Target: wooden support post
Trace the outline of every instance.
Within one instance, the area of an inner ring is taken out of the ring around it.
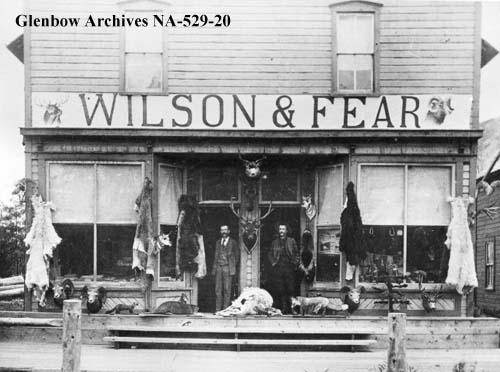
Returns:
[[[63,306],[63,337],[62,339],[63,351],[62,372],[80,372],[81,341],[81,301],[76,299],[74,300],[65,300]]]
[[[389,313],[388,318],[388,339],[389,343],[387,367],[387,372],[406,372],[406,366],[406,314],[402,313]]]

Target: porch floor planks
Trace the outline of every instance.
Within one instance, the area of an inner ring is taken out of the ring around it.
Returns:
[[[382,350],[355,353],[349,352],[307,352],[301,351],[283,352],[271,351],[264,353],[251,351],[240,353],[229,351],[132,349],[114,349],[106,346],[82,345],[81,370],[89,372],[155,372],[159,371],[180,372],[235,372],[268,372],[284,371],[291,372],[318,371],[341,372],[366,372],[387,360],[387,350]],[[500,349],[466,349],[456,350],[424,349],[422,350],[407,350],[408,364],[424,372],[450,372],[455,364],[461,361],[472,363],[477,362],[476,370],[493,372],[498,370],[500,363]],[[25,369],[30,371],[53,372],[61,370],[62,354],[61,344],[14,342],[0,342],[0,370]]]

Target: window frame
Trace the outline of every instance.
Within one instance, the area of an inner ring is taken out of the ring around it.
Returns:
[[[162,88],[158,91],[127,90],[126,85],[126,80],[127,76],[126,69],[126,31],[124,27],[120,27],[120,39],[119,46],[120,60],[119,93],[121,95],[168,95],[168,38],[167,27],[161,27],[162,41],[161,51],[162,81]],[[121,11],[124,15],[130,12],[149,14],[162,14],[168,17],[167,9],[170,5],[169,3],[158,0],[128,0],[124,1],[118,2]],[[153,27],[150,23],[147,27]]]
[[[403,272],[406,273],[407,267],[408,232],[408,226],[414,226],[412,225],[408,225],[408,191],[409,187],[408,180],[409,180],[408,171],[409,167],[449,167],[451,172],[450,188],[452,197],[456,197],[456,190],[457,174],[456,176],[457,165],[451,162],[437,163],[413,162],[361,162],[357,164],[357,177],[356,192],[359,199],[359,194],[361,186],[361,171],[363,166],[397,166],[404,167],[404,186],[403,225]],[[425,283],[427,289],[439,289],[443,283]],[[359,273],[356,269],[356,283],[366,286],[371,286],[375,283],[359,282]],[[408,283],[408,289],[418,289],[418,283]],[[432,227],[436,225],[428,225]],[[438,225],[442,227],[446,225]]]
[[[331,92],[332,96],[380,96],[380,51],[379,47],[380,43],[380,9],[383,5],[379,3],[367,1],[344,1],[328,5],[331,11],[332,29],[332,80]],[[338,45],[337,41],[338,33],[338,18],[340,14],[373,14],[373,55],[372,78],[372,90],[340,90],[338,87]]]
[[[496,249],[495,251],[496,243],[495,237],[487,239],[485,243],[485,290],[490,291],[495,291],[495,271]],[[492,262],[489,262],[490,255],[488,254],[491,247],[492,253]],[[488,283],[488,274],[487,276],[488,271],[491,271],[490,275],[491,283]]]
[[[93,221],[85,222],[57,222],[57,224],[74,225],[91,225],[93,229],[93,264],[92,283],[95,284],[99,282],[97,279],[99,274],[97,272],[97,229],[99,225],[114,226],[125,226],[134,225],[134,223],[114,222],[110,222],[98,223],[97,213],[98,191],[98,186],[97,182],[98,177],[97,170],[99,165],[124,165],[141,166],[141,179],[145,179],[145,163],[141,161],[46,161],[46,167],[47,171],[46,178],[46,194],[49,198],[51,194],[50,179],[50,168],[52,164],[83,165],[92,165],[94,169],[94,176],[93,215]],[[104,281],[103,283],[109,286],[110,282]]]

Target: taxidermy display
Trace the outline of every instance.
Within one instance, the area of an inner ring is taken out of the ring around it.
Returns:
[[[259,231],[262,226],[262,221],[266,218],[273,212],[272,207],[272,202],[270,202],[268,210],[262,217],[251,220],[243,217],[235,210],[234,205],[233,198],[231,198],[230,206],[231,210],[236,217],[238,217],[239,223],[243,230],[243,242],[248,252],[250,253],[254,247],[257,241]]]
[[[347,310],[349,314],[353,314],[359,307],[360,303],[361,294],[365,294],[366,290],[363,286],[359,286],[355,288],[352,288],[348,286],[341,287],[341,299],[344,304],[347,305]]]
[[[299,269],[297,273],[299,280],[305,279],[306,283],[312,283],[314,280],[316,270],[313,257],[313,239],[311,231],[309,229],[305,229],[302,235],[302,239],[301,241],[302,245],[302,249],[300,259]]]
[[[307,217],[310,222],[316,215],[316,211],[317,213],[316,207],[312,202],[312,195],[308,195],[306,196],[302,196],[302,203],[301,205],[304,210]]]
[[[168,301],[164,302],[157,307],[153,310],[153,314],[176,315],[188,315],[196,313],[198,311],[198,307],[194,305],[189,304],[187,301],[187,296],[183,292],[179,300],[180,301]]]
[[[296,308],[299,307],[302,315],[309,314],[312,312],[312,314],[318,314],[321,310],[321,315],[324,316],[327,308],[328,308],[329,302],[328,298],[322,297],[305,297],[299,296],[297,297],[292,297],[291,302],[292,311],[296,314]]]
[[[453,285],[459,294],[467,293],[473,288],[478,286],[478,283],[475,268],[473,246],[471,234],[468,224],[468,208],[469,204],[474,202],[474,198],[464,197],[447,198],[451,205],[452,218],[447,231],[447,239],[444,243],[450,251],[450,255],[446,284]]]
[[[179,277],[182,271],[196,271],[198,265],[195,259],[197,258],[200,248],[198,238],[201,234],[201,226],[199,214],[198,203],[195,197],[191,195],[186,195],[184,194],[179,197],[178,206],[179,210],[176,254],[179,259],[177,261],[176,272]]]
[[[28,249],[26,253],[30,256],[27,261],[25,282],[28,289],[35,289],[35,294],[40,307],[46,307],[45,296],[50,284],[48,274],[51,257],[52,258],[54,248],[61,242],[61,238],[57,234],[52,224],[52,211],[56,209],[52,203],[43,201],[41,195],[33,195],[31,201],[34,212],[34,216],[31,228],[24,241]]]
[[[128,314],[133,314],[134,312],[135,307],[138,306],[138,303],[134,301],[132,304],[122,304],[120,303],[111,309],[106,311],[105,313],[108,314],[119,314],[123,311],[127,311],[130,313]]]
[[[100,287],[96,289],[90,289],[86,286],[84,286],[81,291],[81,296],[86,302],[86,306],[89,312],[93,314],[98,313],[102,308],[106,300],[106,291],[104,287]]]
[[[264,289],[252,287],[249,287],[244,289],[240,296],[232,302],[232,304],[227,308],[216,313],[216,315],[223,316],[237,316],[241,317],[249,315],[265,315],[269,316],[282,315],[281,311],[272,307],[273,300],[270,294]]]
[[[63,280],[61,284],[57,284],[52,288],[54,305],[61,309],[62,309],[64,300],[70,299],[74,292],[74,284],[69,278]]]
[[[253,179],[259,178],[261,175],[261,171],[260,167],[262,163],[262,161],[266,159],[265,155],[261,158],[257,160],[253,161],[246,160],[242,158],[240,153],[239,157],[240,159],[244,164],[246,176]]]
[[[436,306],[438,299],[442,298],[442,287],[440,287],[440,289],[436,292],[431,292],[427,293],[425,288],[421,289],[421,295],[422,303],[424,310],[428,313],[432,312],[436,310]]]
[[[342,211],[341,218],[341,231],[339,244],[339,248],[346,256],[347,262],[351,265],[357,265],[366,258],[366,249],[363,237],[363,226],[359,208],[358,205],[353,183],[349,182],[346,189],[347,197],[347,207]]]

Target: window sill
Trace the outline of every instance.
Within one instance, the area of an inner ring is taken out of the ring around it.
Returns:
[[[131,92],[125,91],[119,91],[118,94],[120,96],[168,96],[169,94],[168,92],[164,91],[159,92],[143,91],[145,92],[137,91],[129,91]]]
[[[340,98],[344,97],[347,98],[353,98],[374,97],[379,97],[383,95],[379,92],[337,92],[339,91],[335,92],[330,95],[331,97]]]

